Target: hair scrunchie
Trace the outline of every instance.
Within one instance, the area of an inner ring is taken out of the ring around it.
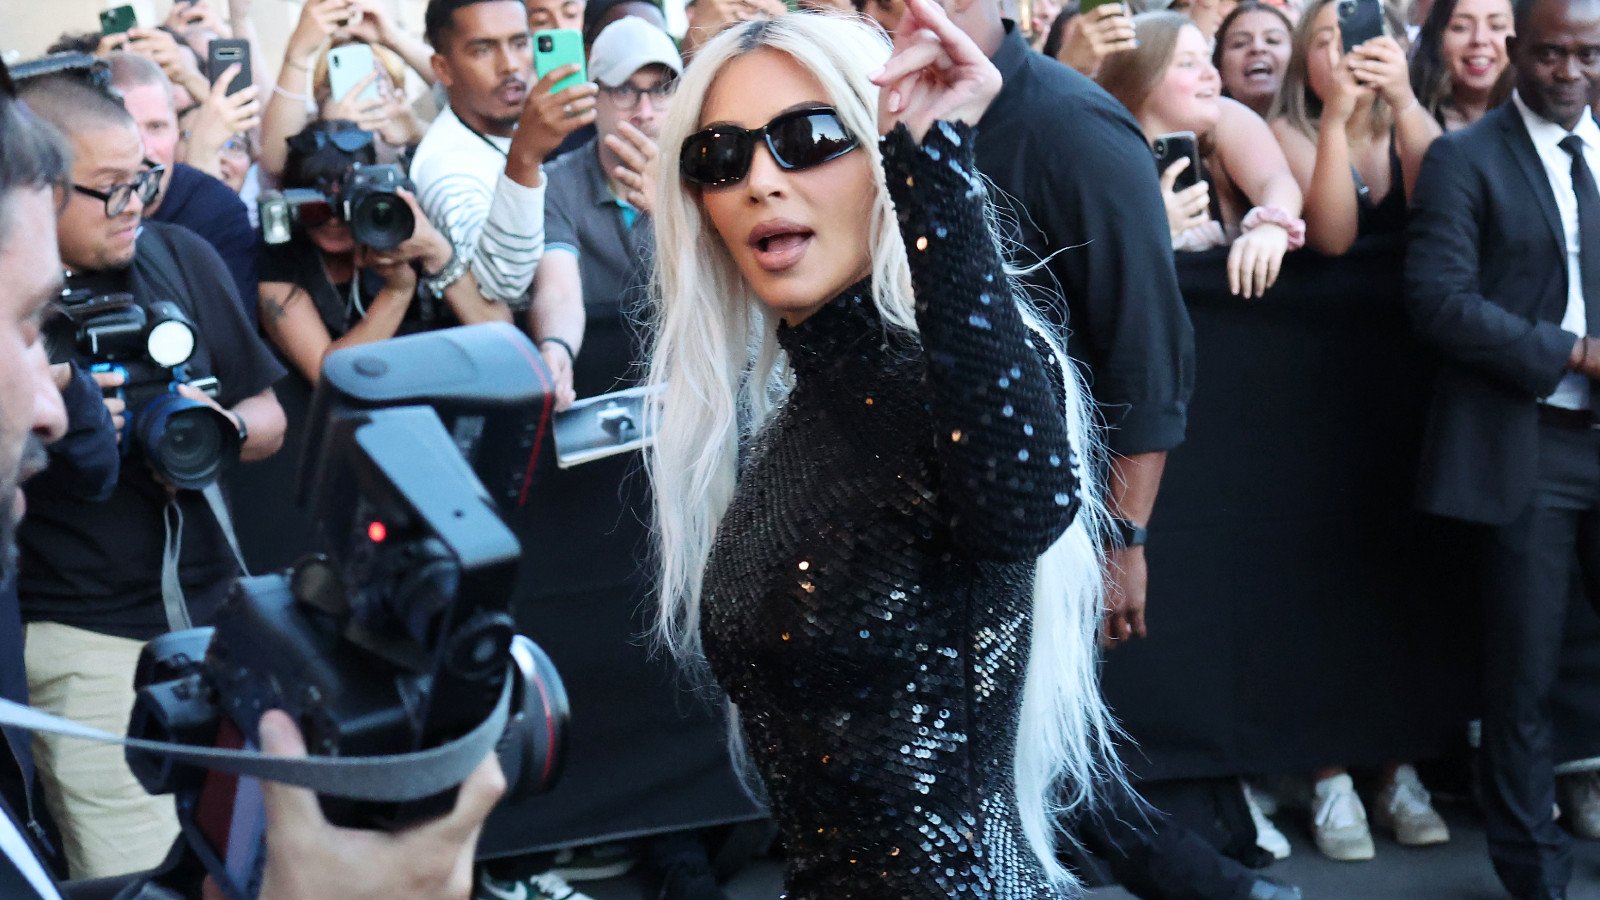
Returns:
[[[1305,220],[1291,215],[1281,207],[1273,206],[1258,206],[1251,209],[1244,218],[1241,224],[1241,230],[1246,233],[1262,224],[1273,224],[1282,227],[1288,234],[1288,251],[1297,250],[1304,246],[1306,234]]]

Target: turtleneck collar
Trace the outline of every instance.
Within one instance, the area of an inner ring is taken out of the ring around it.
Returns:
[[[867,278],[853,284],[796,326],[780,322],[777,329],[778,342],[788,355],[790,364],[800,381],[844,370],[855,360],[871,362],[881,359],[885,345],[884,326],[873,300],[871,279]]]

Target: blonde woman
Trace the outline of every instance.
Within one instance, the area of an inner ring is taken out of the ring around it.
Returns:
[[[1108,718],[1096,688],[1094,638],[1100,594],[1096,525],[1103,515],[1082,463],[1089,454],[1082,391],[1056,339],[1011,288],[987,218],[986,192],[973,166],[973,128],[1001,84],[997,70],[931,0],[909,0],[892,59],[886,38],[864,22],[805,12],[733,26],[697,51],[663,128],[656,279],[663,298],[649,379],[665,389],[651,461],[662,567],[659,638],[682,658],[708,667],[735,707],[735,734],[759,775],[786,848],[789,898],[901,897],[1058,898],[1074,884],[1054,856],[1055,815],[1082,803],[1111,760]]]
[[[1269,120],[1305,194],[1307,244],[1324,255],[1340,255],[1347,251],[1359,235],[1394,233],[1404,230],[1407,202],[1426,150],[1441,129],[1412,91],[1403,24],[1391,7],[1385,6],[1387,34],[1366,41],[1347,54],[1343,52],[1335,0],[1317,0],[1308,6],[1296,27],[1289,66]]]

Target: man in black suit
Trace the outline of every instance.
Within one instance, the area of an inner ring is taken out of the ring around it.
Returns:
[[[1588,109],[1600,84],[1600,0],[1527,0],[1517,8],[1516,37],[1510,40],[1518,87],[1511,100],[1473,126],[1437,139],[1426,157],[1415,193],[1407,266],[1408,307],[1417,330],[1442,356],[1427,422],[1419,484],[1419,506],[1429,512],[1472,523],[1483,544],[1477,553],[1485,614],[1484,791],[1490,854],[1503,885],[1518,898],[1562,898],[1573,867],[1567,838],[1554,821],[1553,747],[1549,700],[1556,678],[1571,572],[1580,569],[1590,601],[1600,605],[1600,438],[1595,411],[1600,396],[1600,263],[1600,130]]]

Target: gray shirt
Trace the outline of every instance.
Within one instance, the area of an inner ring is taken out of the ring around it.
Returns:
[[[650,275],[653,240],[651,219],[612,194],[600,162],[597,139],[588,141],[546,166],[545,249],[547,253],[569,252],[578,258],[587,323],[584,348],[574,373],[579,397],[615,389],[620,381],[630,381],[639,354],[635,336]]]

